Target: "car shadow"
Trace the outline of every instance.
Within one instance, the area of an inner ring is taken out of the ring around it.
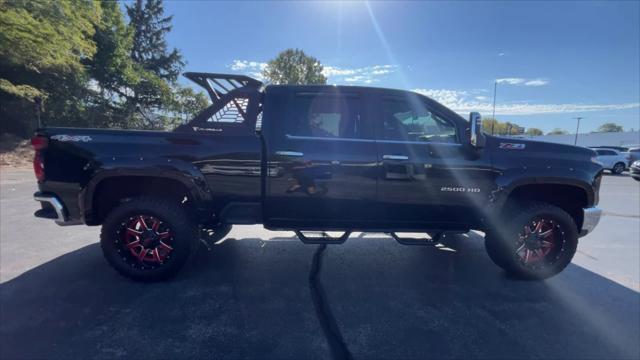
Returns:
[[[354,238],[339,246],[328,246],[320,259],[317,246],[304,245],[291,236],[263,240],[250,238],[225,240],[210,252],[203,249],[177,277],[167,282],[151,284],[136,283],[119,276],[103,261],[98,244],[92,244],[46,263],[0,285],[0,358],[103,358],[124,357],[167,358],[327,358],[336,355],[322,321],[336,328],[352,358],[533,358],[636,358],[640,356],[639,339],[640,294],[573,264],[561,274],[544,282],[522,281],[508,277],[490,262],[484,253],[481,236],[471,233],[450,238],[443,247],[400,246],[389,238],[374,234]],[[314,257],[323,264],[316,277],[310,276]],[[319,305],[316,292],[323,291],[324,304]],[[328,315],[317,309],[325,306]]]

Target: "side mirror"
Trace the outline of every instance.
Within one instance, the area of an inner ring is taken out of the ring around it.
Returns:
[[[483,132],[481,116],[478,112],[471,112],[469,116],[470,130],[470,143],[473,147],[478,148],[483,148],[485,144],[485,136]]]

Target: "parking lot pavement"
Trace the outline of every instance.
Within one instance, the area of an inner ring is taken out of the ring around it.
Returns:
[[[351,355],[355,358],[517,358],[640,358],[640,254],[640,184],[625,176],[606,176],[603,182],[600,205],[606,212],[595,232],[582,239],[575,260],[562,274],[543,282],[519,281],[506,276],[485,256],[481,236],[474,232],[449,239],[442,248],[401,246],[382,234],[362,234],[340,246],[321,247],[301,244],[288,233],[269,232],[257,226],[237,226],[223,243],[201,253],[173,281],[155,284],[140,284],[123,279],[108,267],[97,244],[98,227],[59,227],[50,222],[31,217],[37,205],[30,197],[35,189],[30,171],[0,171],[0,358],[112,358],[116,357],[281,358],[325,358]]]

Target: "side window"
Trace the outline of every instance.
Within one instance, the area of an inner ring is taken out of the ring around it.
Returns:
[[[381,124],[381,133],[379,137],[384,140],[392,140],[422,142],[453,143],[457,142],[456,130],[455,125],[445,119],[430,111],[424,102],[419,99],[411,98],[404,99],[398,98],[382,99]]]
[[[292,117],[288,123],[287,135],[304,136],[327,138],[357,138],[361,137],[360,127],[359,104],[358,98],[346,96],[304,95],[296,95],[294,100]]]

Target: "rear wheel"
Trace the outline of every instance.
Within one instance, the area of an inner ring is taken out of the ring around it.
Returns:
[[[615,174],[620,174],[624,171],[625,167],[625,164],[621,162],[617,162],[612,169],[612,173]]]
[[[183,208],[177,204],[162,199],[140,198],[128,202],[114,209],[107,217],[102,226],[101,239],[101,245],[105,259],[121,274],[132,279],[142,281],[155,281],[165,279],[176,274],[189,258],[194,249],[198,239],[198,227],[191,222]]]
[[[522,208],[515,217],[503,221],[505,225],[503,229],[493,231],[488,233],[485,242],[487,252],[493,261],[509,273],[521,278],[532,279],[544,279],[552,276],[562,271],[571,261],[577,249],[578,236],[577,227],[571,216],[563,210],[553,205],[542,203],[535,203]]]

